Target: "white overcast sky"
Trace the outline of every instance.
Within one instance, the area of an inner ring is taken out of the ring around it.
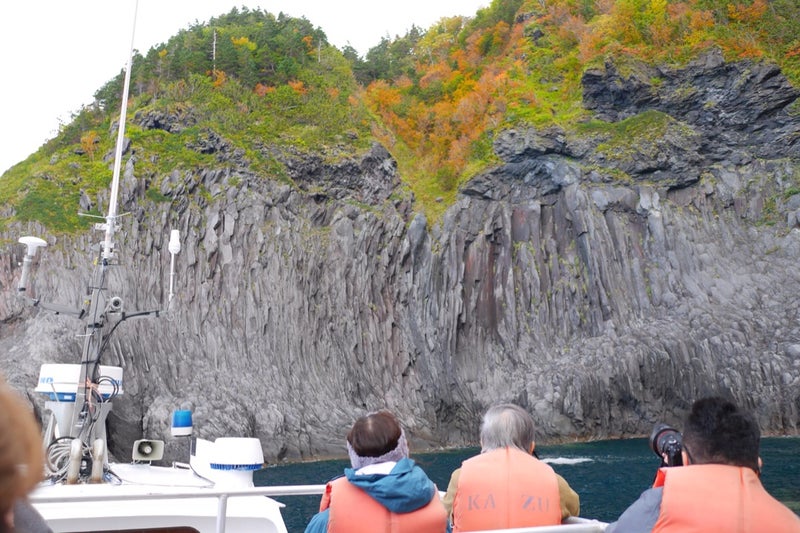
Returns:
[[[125,67],[131,40],[136,0],[1,0],[0,5],[0,174],[27,157],[58,132],[59,123],[68,123],[72,113],[93,100],[93,93]],[[413,25],[426,29],[443,17],[458,15],[473,16],[480,8],[488,6],[491,0],[396,0],[384,2],[377,0],[139,0],[134,47],[143,54],[153,46],[165,42],[180,30],[229,11],[234,7],[260,8],[276,15],[281,12],[294,17],[304,17],[323,30],[332,44],[340,48],[350,44],[362,55],[385,36],[403,35]]]

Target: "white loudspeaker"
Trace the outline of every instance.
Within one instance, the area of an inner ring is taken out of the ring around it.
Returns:
[[[143,439],[141,440],[136,440],[133,445],[132,456],[133,461],[157,461],[162,459],[164,451],[164,442],[159,440],[153,440]]]
[[[123,302],[122,298],[118,296],[113,296],[109,301],[108,310],[112,312],[117,312],[121,311],[123,306]]]

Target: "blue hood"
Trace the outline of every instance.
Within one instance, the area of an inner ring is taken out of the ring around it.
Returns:
[[[351,468],[345,468],[345,475],[349,482],[363,490],[374,499],[390,511],[396,513],[406,513],[414,511],[428,504],[431,500],[436,489],[434,483],[430,480],[422,469],[415,465],[414,461],[404,457],[394,467],[389,474],[384,475],[380,474],[359,475]]]

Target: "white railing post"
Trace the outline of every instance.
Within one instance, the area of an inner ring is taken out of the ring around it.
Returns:
[[[227,512],[227,494],[221,494],[218,498],[218,508],[216,520],[216,533],[225,533],[226,522]]]

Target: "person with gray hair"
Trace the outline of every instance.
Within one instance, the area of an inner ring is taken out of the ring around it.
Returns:
[[[451,520],[453,533],[460,532],[553,525],[560,524],[564,518],[579,515],[579,496],[550,466],[535,457],[535,426],[532,418],[525,410],[515,404],[500,404],[492,407],[484,414],[480,432],[481,453],[463,462],[461,467],[453,472],[443,501]]]
[[[512,404],[502,404],[490,408],[484,415],[480,435],[482,452],[512,446],[527,452],[531,444],[535,442],[534,425],[532,418],[519,406]]]

